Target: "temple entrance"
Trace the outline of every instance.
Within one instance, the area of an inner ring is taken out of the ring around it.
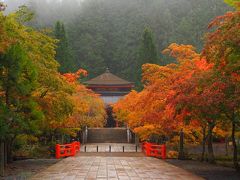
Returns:
[[[120,123],[114,119],[113,114],[113,110],[111,106],[111,104],[112,104],[116,103],[119,99],[123,98],[125,95],[129,94],[134,86],[134,83],[123,79],[111,73],[109,69],[107,68],[105,73],[102,74],[88,81],[84,82],[87,86],[87,88],[92,90],[93,91],[97,94],[99,94],[101,98],[104,102],[106,106],[107,121],[106,124],[105,128],[109,128],[122,127],[124,126],[123,123]]]
[[[107,116],[107,120],[106,127],[108,128],[112,128],[116,127],[116,121],[113,116],[113,108],[109,105],[107,105],[106,110]]]

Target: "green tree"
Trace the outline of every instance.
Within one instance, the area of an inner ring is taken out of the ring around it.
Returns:
[[[59,40],[58,44],[57,42],[56,56],[56,60],[59,62],[60,66],[59,70],[63,73],[76,70],[75,68],[74,59],[72,55],[71,51],[68,44],[68,40],[66,35],[65,28],[64,24],[59,21],[58,21],[55,26],[55,38]]]
[[[23,49],[20,44],[15,44],[10,47],[6,53],[0,56],[0,72],[1,92],[4,94],[1,98],[1,102],[6,109],[2,115],[5,122],[8,126],[7,135],[6,133],[5,139],[7,143],[8,151],[8,161],[11,161],[11,156],[12,146],[13,142],[18,134],[23,133],[33,133],[37,132],[34,123],[38,120],[42,118],[41,113],[36,109],[37,104],[34,100],[31,95],[35,89],[37,84],[37,75],[36,70],[31,61],[28,57],[26,53]]]
[[[159,59],[156,46],[154,39],[152,30],[149,28],[145,28],[144,32],[143,33],[140,47],[139,54],[139,61],[140,65],[147,63],[156,64],[160,63],[159,62]]]
[[[73,55],[75,63],[78,67],[84,67],[89,73],[89,79],[103,72],[108,66],[112,72],[122,77],[131,81],[136,81],[136,73],[138,68],[136,64],[139,60],[138,56],[139,46],[143,29],[147,26],[151,27],[154,33],[157,46],[157,52],[160,52],[170,44],[174,42],[181,44],[192,44],[200,52],[203,46],[203,40],[204,34],[207,30],[208,22],[217,16],[223,14],[230,9],[222,0],[202,0],[196,3],[196,0],[151,0],[151,3],[148,3],[144,0],[110,0],[91,0],[83,1],[79,0],[63,1],[35,0],[33,1],[27,0],[5,0],[4,2],[8,5],[7,9],[8,12],[22,4],[27,4],[36,14],[37,19],[30,24],[39,28],[51,27],[58,20],[65,23],[66,30]],[[160,58],[162,64],[169,64],[175,60],[164,56]],[[42,11],[43,6],[46,10]]]
[[[49,112],[49,109],[46,109],[46,102],[49,102],[57,104],[62,98],[70,96],[73,92],[69,86],[61,76],[57,70],[59,65],[54,58],[55,54],[56,41],[44,33],[35,30],[22,24],[22,20],[26,18],[28,15],[26,7],[21,7],[19,11],[5,16],[0,11],[0,29],[1,33],[0,44],[0,104],[1,108],[0,112],[1,122],[0,120],[1,139],[7,142],[7,155],[9,160],[11,160],[11,155],[14,142],[14,139],[21,134],[38,136],[39,137],[44,130],[43,126],[46,119],[49,119],[50,114],[55,114],[60,112]],[[48,95],[52,97],[54,95],[62,93],[60,95],[49,100],[45,97]],[[64,111],[62,117],[70,116],[69,111]],[[58,105],[59,109],[63,109],[66,103],[61,103]]]
[[[154,64],[159,64],[159,59],[156,46],[155,43],[153,33],[151,29],[146,27],[143,33],[139,50],[138,57],[139,57],[138,59],[137,73],[137,79],[136,77],[137,83],[137,88],[139,88],[142,86],[141,83],[141,77],[142,71],[141,69],[142,65],[147,63]]]

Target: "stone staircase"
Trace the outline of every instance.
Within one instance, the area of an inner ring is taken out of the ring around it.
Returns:
[[[87,138],[87,143],[128,143],[127,130],[126,128],[90,128],[88,129]]]

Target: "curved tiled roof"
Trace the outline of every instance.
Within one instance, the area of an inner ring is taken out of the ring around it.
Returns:
[[[113,74],[108,70],[110,69],[107,69],[106,72],[98,76],[97,77],[85,82],[85,84],[90,85],[133,85],[133,83],[125,80]]]

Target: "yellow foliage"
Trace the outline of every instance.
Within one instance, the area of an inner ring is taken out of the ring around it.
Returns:
[[[176,151],[168,151],[167,154],[167,158],[178,158],[179,153]]]
[[[139,135],[139,136],[142,141],[144,141],[148,140],[151,135],[155,133],[156,133],[156,128],[152,125],[143,125],[145,126],[138,127],[134,129],[134,132]]]

